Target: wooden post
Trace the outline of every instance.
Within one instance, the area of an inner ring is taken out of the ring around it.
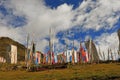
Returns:
[[[103,57],[105,62],[105,53],[103,51]]]
[[[72,64],[75,64],[75,58],[74,47],[74,34],[72,34],[73,40],[73,44],[72,55]]]
[[[110,56],[109,55],[110,55],[110,51],[108,47],[108,61],[110,60]]]
[[[29,67],[28,62],[28,58],[29,54],[27,53],[30,51],[28,51],[29,39],[29,35],[28,33],[27,40],[27,48],[25,52],[25,63],[28,70],[28,65]]]

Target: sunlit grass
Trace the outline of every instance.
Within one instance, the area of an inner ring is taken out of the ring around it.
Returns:
[[[86,79],[90,80],[88,79],[103,79],[105,80],[111,78],[116,78],[117,76],[117,80],[119,78],[120,80],[120,64],[116,63],[112,63],[110,64],[96,64],[88,65],[90,64],[76,65],[70,67],[70,68],[55,70],[55,69],[43,71],[35,72],[19,71],[14,71],[2,72],[1,70],[0,75],[0,80],[77,80],[82,79],[82,80]]]

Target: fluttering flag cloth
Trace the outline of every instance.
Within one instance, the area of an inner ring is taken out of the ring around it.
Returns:
[[[87,62],[86,53],[83,47],[82,48],[82,44],[80,44],[80,51],[82,55],[82,60],[85,62]]]
[[[55,64],[54,53],[52,51],[52,64]]]

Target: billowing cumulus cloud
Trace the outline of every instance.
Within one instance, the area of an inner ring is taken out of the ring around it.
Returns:
[[[95,2],[91,0],[86,0],[88,1],[84,1],[79,7],[78,9],[77,7],[76,14],[77,17],[75,17],[75,24],[79,25],[83,25],[83,27],[87,29],[91,29],[98,30],[102,28],[106,29],[110,29],[114,27],[114,26],[117,22],[120,17],[120,14],[117,13],[120,13],[120,7],[119,9],[120,5],[120,1],[119,0],[113,1],[115,0],[96,0]]]

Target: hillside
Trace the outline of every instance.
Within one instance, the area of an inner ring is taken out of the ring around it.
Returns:
[[[89,65],[91,64],[85,64],[79,65],[69,66],[69,68],[63,69],[57,69],[42,71],[38,72],[34,72],[18,71],[12,71],[4,72],[0,72],[0,79],[3,80],[120,80],[120,63],[110,63],[108,64],[95,64]]]

